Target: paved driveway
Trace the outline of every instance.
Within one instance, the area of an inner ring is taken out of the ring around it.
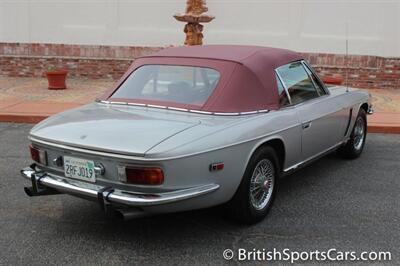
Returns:
[[[366,148],[362,157],[353,161],[346,161],[331,155],[282,180],[280,190],[274,206],[266,220],[254,226],[239,226],[225,219],[218,208],[153,217],[125,222],[106,220],[96,204],[65,195],[29,198],[23,193],[23,186],[29,184],[19,176],[19,169],[29,164],[27,135],[30,125],[0,124],[0,265],[21,264],[94,264],[161,264],[165,265],[184,264],[223,264],[222,252],[229,247],[235,251],[239,248],[267,250],[288,248],[292,251],[326,250],[333,248],[344,251],[392,251],[391,265],[400,265],[400,135],[369,135]],[[233,259],[230,264],[238,263]]]

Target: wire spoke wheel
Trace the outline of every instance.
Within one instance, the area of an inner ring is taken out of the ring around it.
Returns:
[[[365,124],[362,118],[363,117],[358,117],[356,121],[355,127],[354,130],[354,147],[356,150],[360,150],[363,145],[365,132]]]
[[[250,182],[250,198],[252,206],[257,210],[261,210],[265,208],[268,204],[271,199],[275,181],[275,168],[272,162],[268,159],[264,159],[259,161],[256,166],[253,172]]]

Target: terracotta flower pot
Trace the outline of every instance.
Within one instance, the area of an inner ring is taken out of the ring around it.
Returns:
[[[53,90],[59,90],[66,89],[66,77],[68,73],[68,71],[67,70],[63,70],[59,69],[61,70],[47,71],[46,74],[48,81],[48,89]]]
[[[336,76],[332,77],[326,76],[328,77],[322,77],[322,81],[327,84],[336,85],[342,85],[343,81],[343,78],[340,76]]]

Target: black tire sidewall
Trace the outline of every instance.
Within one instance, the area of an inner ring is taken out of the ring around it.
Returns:
[[[364,148],[366,140],[367,130],[367,123],[366,114],[365,110],[361,108],[356,119],[350,138],[349,143],[351,146],[351,151],[354,155],[358,157],[362,152]],[[354,134],[357,121],[360,117],[363,119],[364,125],[364,133],[362,145],[360,149],[356,149],[354,146],[355,135]]]
[[[338,150],[339,155],[344,158],[347,159],[353,159],[358,158],[361,154],[364,148],[366,142],[367,130],[367,119],[366,112],[362,107],[359,111],[353,126],[349,139],[344,146],[340,147]],[[364,123],[364,131],[363,142],[361,148],[357,150],[354,146],[354,134],[357,120],[361,117],[363,119]]]
[[[275,197],[278,186],[278,182],[280,175],[280,166],[279,161],[277,155],[275,151],[272,147],[267,146],[260,148],[254,153],[249,162],[247,166],[240,185],[232,201],[233,205],[232,207],[236,209],[237,215],[240,220],[247,223],[253,223],[257,222],[261,220],[266,216],[272,205]],[[274,181],[274,185],[271,197],[267,205],[263,209],[259,210],[255,209],[251,202],[250,195],[250,183],[252,175],[257,164],[264,159],[266,159],[271,161],[274,167],[275,172]]]

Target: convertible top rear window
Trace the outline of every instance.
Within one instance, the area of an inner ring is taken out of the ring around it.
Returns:
[[[220,78],[219,72],[210,68],[188,66],[168,65],[144,65],[135,70],[120,86],[110,98],[145,101],[151,103],[157,104],[161,102],[168,102],[175,103],[198,106],[203,106],[214,90]]]

